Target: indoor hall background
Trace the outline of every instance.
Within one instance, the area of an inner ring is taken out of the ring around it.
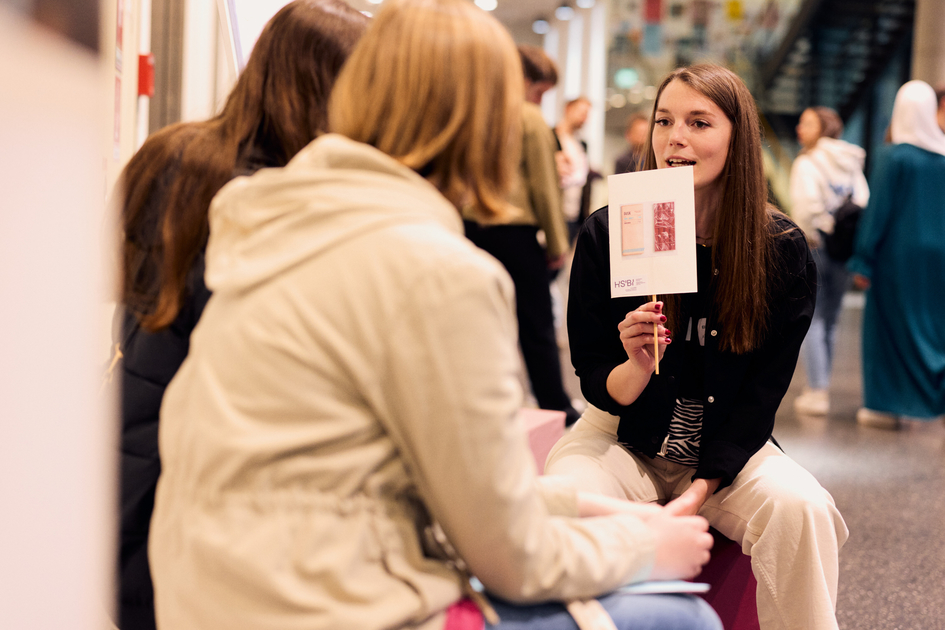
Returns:
[[[105,245],[105,198],[122,166],[151,130],[176,120],[205,117],[214,111],[233,79],[222,62],[219,40],[206,34],[219,29],[214,0],[0,0],[0,173],[3,198],[0,237],[0,331],[0,500],[5,518],[0,519],[0,628],[99,628],[111,553],[107,505],[113,485],[111,409],[97,393],[107,344]],[[793,386],[776,430],[789,453],[811,469],[835,495],[851,526],[852,536],[841,557],[840,621],[843,628],[945,628],[940,591],[943,580],[942,486],[944,437],[941,423],[914,425],[898,434],[859,428],[851,420],[859,401],[856,305],[844,310],[837,395],[834,413],[825,421],[810,422],[789,412]],[[612,64],[614,28],[624,28],[619,15],[659,5],[666,36],[701,1],[728,15],[751,16],[757,1],[705,3],[700,0],[600,0],[589,10],[572,5],[582,21],[553,18],[559,0],[498,0],[497,13],[517,39],[549,47],[568,74],[545,110],[553,123],[564,99],[603,82],[605,92],[590,94],[604,118],[584,131],[604,173],[621,147],[620,128],[627,104],[646,94],[649,82],[617,87]],[[939,0],[916,1],[909,76],[935,83],[945,80],[945,41],[938,32],[945,21],[945,4]],[[138,54],[155,52],[158,84],[154,100],[138,94]],[[549,32],[541,36],[531,31],[535,17],[547,17]],[[602,55],[606,60],[603,73],[586,65]],[[817,8],[831,0],[804,0],[800,6]],[[581,50],[580,62],[567,61],[570,50]],[[657,33],[641,18],[639,30]],[[71,33],[70,20],[87,24]],[[88,24],[97,25],[98,38],[89,35]],[[890,1],[844,5],[891,5]],[[603,37],[592,26],[605,26]]]

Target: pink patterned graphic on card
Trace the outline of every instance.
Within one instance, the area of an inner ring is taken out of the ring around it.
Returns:
[[[662,202],[653,205],[654,219],[654,248],[656,252],[665,251],[675,251],[675,236],[676,232],[674,202]]]

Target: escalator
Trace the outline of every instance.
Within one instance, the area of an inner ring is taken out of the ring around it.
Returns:
[[[762,108],[767,114],[796,116],[808,106],[819,105],[832,107],[845,119],[849,118],[884,69],[904,39],[911,40],[915,6],[915,0],[807,0],[798,11],[790,30],[776,52],[768,59],[761,69],[760,80],[763,91]]]
[[[836,110],[849,128],[853,123],[854,135],[848,139],[868,150],[881,142],[889,112],[883,112],[889,94],[909,78],[915,7],[915,0],[804,0],[797,9],[783,38],[768,56],[758,61],[754,91],[761,110],[769,146],[766,158],[773,190],[778,201],[785,205],[787,170],[798,149],[793,129],[801,112],[810,106],[827,106]]]

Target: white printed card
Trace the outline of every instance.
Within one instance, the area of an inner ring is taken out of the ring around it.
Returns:
[[[644,296],[696,292],[697,286],[693,170],[691,166],[687,166],[615,175],[608,177],[611,286],[611,297]]]

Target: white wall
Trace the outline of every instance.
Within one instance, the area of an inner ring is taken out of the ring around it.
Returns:
[[[218,100],[216,80],[219,22],[217,7],[213,0],[186,0],[185,5],[181,105],[181,120],[186,121],[194,121],[207,119],[217,112]]]
[[[244,64],[260,32],[268,21],[289,0],[185,0],[181,109],[181,119],[185,121],[206,120],[220,111],[237,78],[239,62],[234,57],[232,30],[228,30],[227,6],[237,11],[235,18],[240,35],[240,48]]]
[[[103,288],[108,279],[102,264],[102,240],[113,232],[104,221],[105,161],[110,158],[111,147],[103,147],[105,113],[114,109],[114,92],[106,93],[98,58],[45,32],[36,31],[0,4],[0,256],[0,512],[0,628],[14,630],[102,630],[111,590],[109,583],[113,560],[114,417],[112,407],[99,389],[101,381]]]
[[[601,168],[604,155],[604,130],[606,87],[607,3],[598,1],[592,9],[576,9],[572,19],[564,22],[552,18],[550,22],[551,30],[544,38],[544,50],[556,61],[559,71],[559,82],[555,89],[546,93],[542,103],[542,109],[548,123],[552,125],[561,117],[564,103],[579,96],[586,96],[591,102],[591,110],[581,134],[588,145],[588,156],[592,167],[596,170]]]

